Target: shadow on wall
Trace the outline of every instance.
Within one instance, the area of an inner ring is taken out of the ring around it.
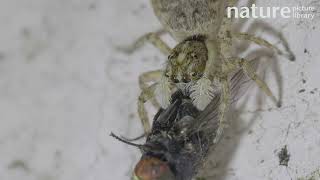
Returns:
[[[227,118],[230,125],[231,126],[227,129],[223,139],[218,145],[211,153],[203,169],[200,173],[199,177],[202,177],[206,179],[225,180],[230,173],[230,169],[228,168],[235,154],[243,136],[250,134],[250,129],[254,124],[259,116],[259,112],[254,113],[249,122],[247,126],[243,129],[244,120],[240,118],[243,111],[249,99],[249,96],[246,96],[242,103],[237,105],[237,109],[231,109],[229,114]],[[258,73],[262,79],[265,79],[261,75],[265,73],[268,68],[271,68],[273,73],[275,74],[275,79],[277,83],[278,90],[271,88],[272,92],[277,92],[276,97],[278,97],[281,103],[283,95],[283,79],[282,79],[278,61],[275,57],[273,52],[267,49],[262,48],[249,53],[247,59],[251,60],[256,58],[259,62],[261,72]],[[262,30],[267,33],[279,39],[283,43],[283,47],[287,52],[292,53],[289,47],[287,42],[280,32],[279,32],[269,25],[261,21],[255,21],[249,26],[248,33],[254,35],[257,31]],[[260,89],[257,94],[256,101],[256,109],[261,109],[263,105],[265,95]],[[247,42],[242,42],[235,46],[236,50],[235,54],[239,54],[244,52],[248,49],[250,44]],[[241,19],[239,22],[235,23],[234,31],[240,32],[244,25],[248,21]],[[266,61],[262,62],[260,61],[265,57]],[[251,86],[257,86],[253,81]],[[254,0],[252,0],[248,3],[254,3]]]
[[[230,126],[226,131],[224,137],[214,150],[213,149],[209,156],[204,168],[200,174],[200,176],[206,178],[204,179],[226,180],[227,175],[230,174],[230,169],[228,168],[235,154],[243,136],[250,134],[250,129],[258,119],[259,115],[259,111],[255,112],[248,122],[246,127],[244,127],[244,119],[240,118],[242,113],[245,109],[245,108],[250,96],[251,95],[247,94],[241,104],[238,104],[236,109],[232,109],[230,110],[227,118]],[[278,93],[278,97],[282,96],[281,88],[282,84],[282,80],[280,74],[280,72],[278,68],[277,59],[268,59],[268,62],[259,65],[261,69],[265,69],[259,75],[263,74],[267,70],[264,67],[272,65],[271,67],[274,71],[276,75],[276,79],[278,83],[279,88]],[[264,99],[268,97],[260,90],[258,90],[256,101],[255,105],[256,109],[261,109],[264,103]],[[267,51],[261,50],[259,51],[253,51],[256,55],[261,57],[263,56],[270,55]],[[252,87],[256,86],[254,82],[250,82]],[[261,76],[263,80],[263,76]]]

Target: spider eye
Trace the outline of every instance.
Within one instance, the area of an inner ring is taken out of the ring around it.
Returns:
[[[197,76],[197,73],[196,72],[192,72],[189,74],[193,77]]]
[[[173,52],[172,55],[171,53],[168,57],[169,60],[173,58],[174,56]]]
[[[172,77],[172,82],[175,83],[179,83],[179,81],[176,77]]]
[[[189,78],[185,76],[184,76],[182,80],[184,83],[189,83],[190,82],[190,78]]]
[[[192,53],[191,56],[193,59],[197,59],[198,57],[196,53]]]

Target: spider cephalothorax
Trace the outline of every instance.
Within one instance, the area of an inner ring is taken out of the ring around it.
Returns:
[[[193,36],[186,39],[173,48],[168,58],[167,64],[164,71],[163,76],[158,84],[156,89],[155,94],[161,106],[165,109],[170,103],[170,96],[176,89],[180,89],[191,97],[195,105],[199,110],[203,110],[211,100],[213,96],[213,90],[211,87],[212,83],[209,81],[205,85],[210,87],[205,87],[205,91],[201,92],[201,86],[199,89],[199,80],[203,78],[207,63],[208,59],[208,51],[206,43],[206,37],[201,35]]]
[[[169,78],[171,82],[176,83],[188,83],[193,82],[199,80],[202,76],[205,69],[206,63],[208,59],[208,52],[204,41],[204,37],[198,37],[200,38],[188,39],[180,43],[173,49],[171,53],[168,57],[167,65],[165,71],[165,76]]]

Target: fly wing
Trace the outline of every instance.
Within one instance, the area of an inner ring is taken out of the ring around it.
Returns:
[[[218,93],[207,107],[200,114],[196,119],[196,120],[190,129],[191,133],[196,133],[205,129],[206,133],[210,134],[215,133],[218,127],[218,117],[220,101],[220,93]],[[230,104],[232,105],[240,99],[248,89],[252,83],[251,79],[246,75],[244,73],[241,69],[232,75],[230,79],[230,95],[231,93],[230,100]],[[250,65],[255,68],[257,67],[258,63],[257,59],[250,61]]]

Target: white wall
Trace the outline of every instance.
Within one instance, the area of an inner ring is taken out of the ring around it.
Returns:
[[[142,131],[136,112],[136,102],[139,91],[137,78],[140,73],[162,67],[166,57],[160,54],[156,49],[149,45],[130,56],[125,55],[114,50],[114,46],[128,44],[144,33],[159,29],[160,25],[154,16],[148,0],[88,0],[84,1],[68,0],[1,0],[0,11],[0,157],[0,180],[100,180],[111,179],[124,180],[129,179],[132,170],[140,155],[138,150],[123,144],[109,137],[110,131],[130,137],[140,135]],[[210,158],[217,169],[209,168],[205,174],[220,177],[217,179],[238,180],[287,180],[305,176],[320,168],[320,83],[319,78],[320,56],[319,49],[320,33],[319,12],[314,20],[280,19],[264,20],[283,33],[296,56],[296,62],[290,62],[282,56],[272,63],[265,75],[268,83],[277,96],[279,91],[277,80],[272,72],[278,69],[282,82],[283,106],[278,108],[262,94],[256,96],[255,90],[250,91],[250,98],[245,107],[237,109],[230,116],[233,121],[225,139]],[[309,5],[312,0],[291,0],[281,1],[274,0],[265,2],[259,1],[257,6],[282,6]],[[277,154],[284,145],[288,145],[288,149],[291,156],[288,168],[279,166]],[[259,30],[258,35],[269,39],[268,33]],[[313,6],[320,10],[319,2],[313,1]],[[270,41],[280,45],[277,39],[270,37]],[[262,102],[257,106],[257,96]],[[302,88],[306,92],[299,93]]]

